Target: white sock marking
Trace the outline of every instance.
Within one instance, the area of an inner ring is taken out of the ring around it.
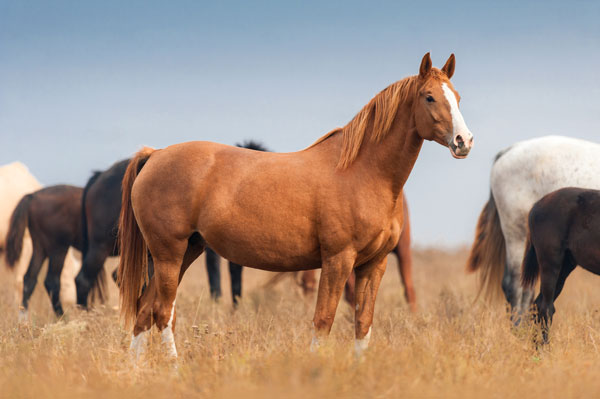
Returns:
[[[142,331],[136,336],[132,335],[132,338],[130,346],[130,350],[134,356],[136,364],[139,363],[140,359],[143,355],[146,349],[147,343],[147,335],[150,331]]]
[[[371,327],[370,327],[366,335],[361,339],[355,339],[355,355],[359,358],[360,358],[362,354],[368,347],[370,339],[371,333]]]
[[[311,353],[315,353],[319,348],[320,347],[320,343],[313,321],[313,335],[310,346],[310,351]]]
[[[28,323],[29,321],[28,309],[20,308],[18,314],[18,322],[21,323]]]
[[[161,341],[166,347],[168,355],[174,358],[177,358],[177,352],[174,339],[173,328],[173,321],[175,309],[175,300],[172,305],[170,318],[168,322],[166,327],[162,330],[161,335]]]

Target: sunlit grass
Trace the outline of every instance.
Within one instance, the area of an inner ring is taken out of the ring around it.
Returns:
[[[0,398],[74,397],[105,398],[250,397],[499,397],[503,398],[556,397],[597,397],[600,393],[600,305],[600,280],[583,271],[573,272],[559,300],[549,346],[537,351],[531,340],[536,330],[529,325],[513,330],[501,304],[474,304],[474,278],[463,273],[465,250],[452,251],[418,250],[415,254],[414,274],[420,308],[417,314],[409,314],[404,300],[393,256],[378,298],[371,345],[361,362],[353,357],[352,311],[347,304],[340,304],[331,337],[316,354],[309,352],[314,298],[305,299],[291,278],[268,292],[260,287],[268,275],[264,272],[245,269],[244,300],[234,313],[229,298],[227,273],[223,275],[224,300],[215,305],[208,297],[204,263],[198,262],[186,275],[178,296],[176,338],[179,355],[177,372],[160,357],[160,336],[154,332],[145,365],[135,370],[127,352],[131,332],[121,329],[116,308],[116,289],[111,287],[111,303],[88,312],[69,309],[64,320],[55,321],[43,285],[39,285],[32,300],[30,324],[19,325],[9,289],[0,294]],[[7,273],[1,272],[2,281],[8,281]]]

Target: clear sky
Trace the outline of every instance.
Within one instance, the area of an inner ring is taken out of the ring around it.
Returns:
[[[373,95],[396,80],[417,73],[421,57],[430,50],[435,66],[441,67],[452,51],[458,59],[453,83],[462,96],[461,110],[475,138],[475,146],[467,160],[454,160],[447,149],[427,141],[406,187],[412,217],[415,242],[422,245],[453,245],[471,242],[478,215],[489,194],[489,168],[496,152],[518,140],[550,134],[560,134],[600,141],[600,1],[453,1],[402,2],[246,1],[235,2],[167,1],[0,1],[0,165],[20,159],[44,185],[63,183],[84,185],[92,170],[106,168],[145,145],[159,147],[190,140],[208,140],[231,144],[249,138],[261,140],[272,150],[285,152],[303,149],[329,130],[347,123]]]

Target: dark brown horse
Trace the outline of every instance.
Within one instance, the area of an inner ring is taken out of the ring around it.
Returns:
[[[20,257],[25,228],[29,229],[33,247],[33,251],[27,272],[24,278],[22,306],[25,313],[28,307],[28,303],[37,282],[39,272],[45,259],[49,258],[48,270],[44,285],[50,297],[54,311],[59,317],[64,313],[59,299],[60,287],[60,277],[67,252],[70,246],[81,250],[80,220],[82,188],[66,185],[58,185],[45,188],[23,197],[13,212],[7,237],[6,263],[11,268]]]
[[[352,271],[356,272],[355,350],[358,355],[368,347],[376,297],[389,253],[398,242],[403,224],[403,187],[416,161],[424,140],[432,140],[448,148],[454,158],[465,158],[473,146],[473,137],[458,108],[459,97],[450,80],[456,67],[453,54],[441,70],[433,68],[430,55],[426,54],[422,59],[418,74],[392,84],[378,94],[345,126],[331,131],[305,150],[292,153],[267,153],[207,142],[182,143],[159,150],[144,148],[130,162],[123,181],[123,197],[119,228],[121,247],[119,278],[122,315],[127,322],[134,324],[131,349],[138,356],[144,352],[148,329],[155,323],[161,332],[162,341],[170,357],[177,357],[174,336],[176,295],[178,286],[186,270],[208,245],[226,258],[237,263],[264,270],[288,272],[321,268],[315,315],[313,348],[329,334],[344,286]],[[154,275],[143,295],[140,290],[147,279],[147,250],[154,259]]]
[[[108,170],[101,172],[95,172],[86,184],[83,191],[81,209],[82,261],[82,267],[75,280],[77,293],[77,304],[85,308],[88,304],[88,297],[93,287],[97,286],[100,301],[104,300],[105,283],[103,266],[108,256],[118,256],[117,235],[118,219],[121,207],[121,185],[129,159],[114,163]]]
[[[600,191],[572,187],[558,190],[547,195],[534,204],[529,214],[529,234],[525,254],[522,265],[522,283],[525,288],[532,288],[541,275],[540,293],[535,301],[535,306],[537,313],[537,320],[541,325],[544,344],[548,342],[548,332],[555,311],[554,302],[563,288],[566,279],[578,264],[590,272],[600,275]]]

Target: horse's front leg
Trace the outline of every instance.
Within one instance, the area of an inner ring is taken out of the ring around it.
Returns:
[[[334,319],[336,310],[339,302],[346,282],[353,268],[356,257],[356,253],[352,248],[332,256],[323,259],[322,268],[317,297],[317,301],[313,323],[315,331],[311,345],[311,351],[314,351],[319,345],[319,340],[327,336],[331,329]]]
[[[355,299],[356,306],[355,315],[355,354],[359,357],[363,351],[367,349],[369,343],[373,318],[375,302],[380,283],[385,271],[387,263],[387,254],[382,257],[374,260],[355,269],[356,278]]]

